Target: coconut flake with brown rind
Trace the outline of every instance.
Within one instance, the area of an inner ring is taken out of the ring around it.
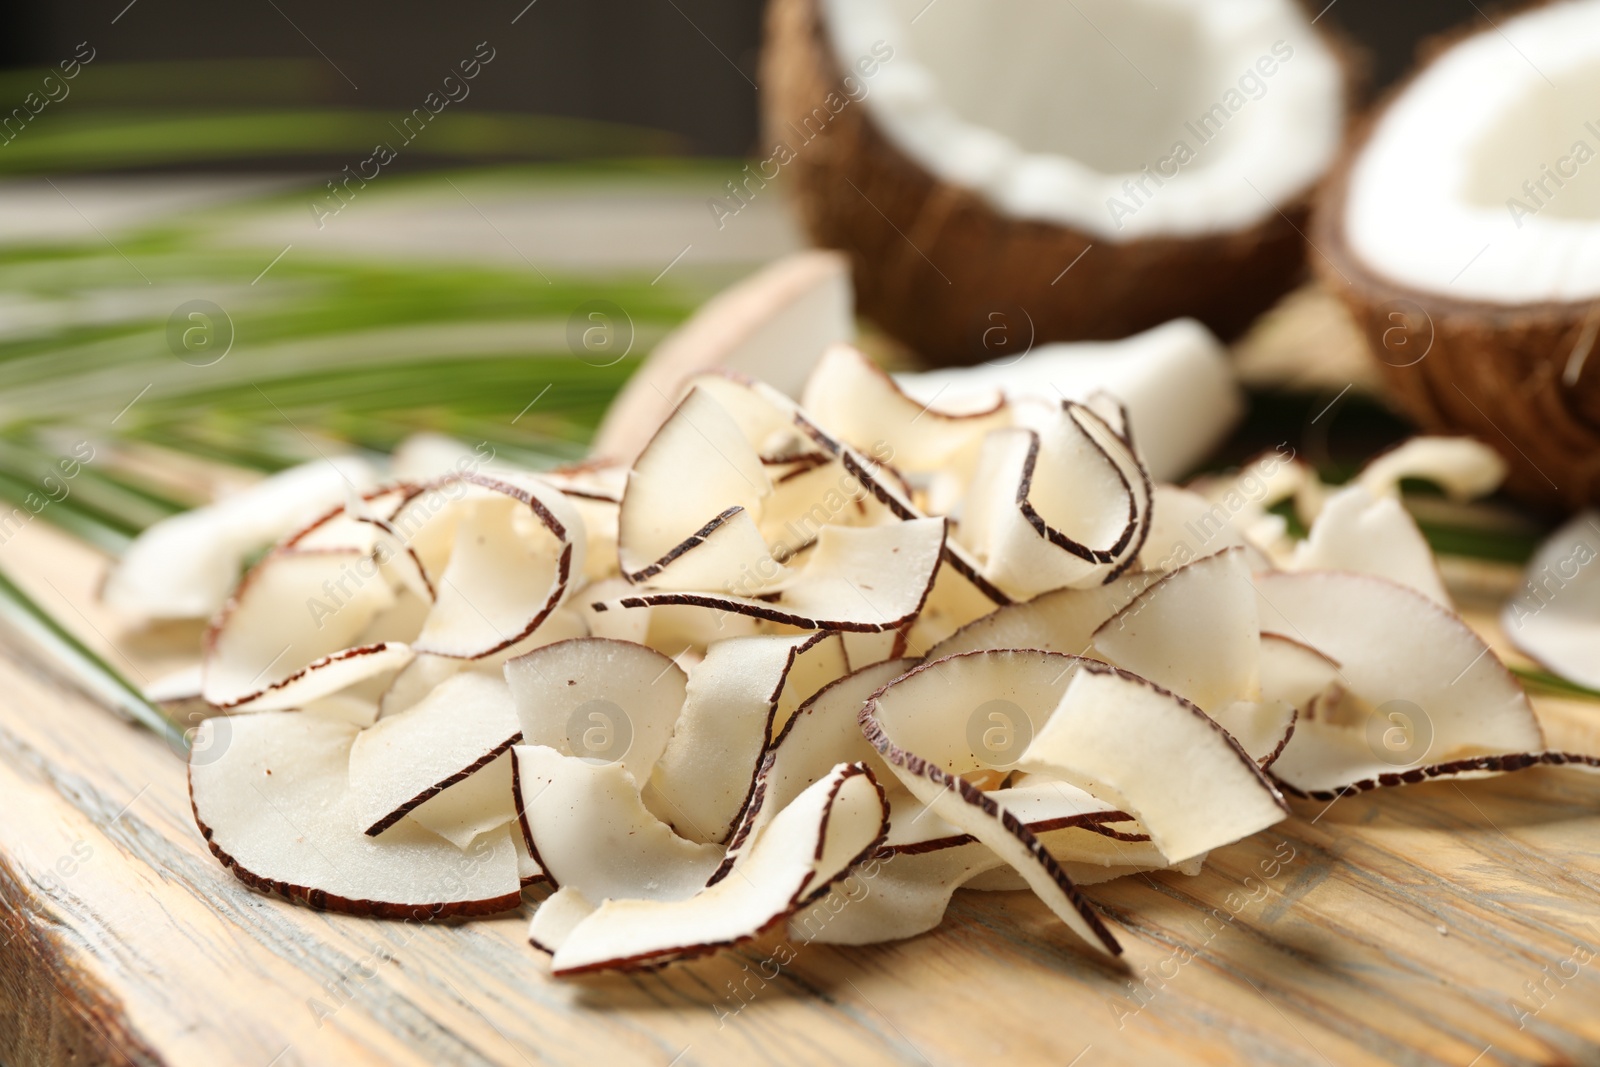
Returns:
[[[705,954],[748,940],[782,921],[823,894],[882,841],[888,811],[873,777],[860,765],[843,765],[805,791],[775,817],[735,868],[735,875],[683,901],[608,900],[570,930],[553,957],[552,968],[557,976],[609,970],[629,970]]]
[[[321,909],[381,917],[421,920],[502,913],[516,908],[521,900],[518,861],[508,832],[489,833],[471,854],[421,828],[397,830],[381,839],[363,835],[347,782],[349,755],[357,728],[327,718],[290,712],[266,713],[205,721],[196,737],[195,752],[218,753],[214,758],[189,764],[189,788],[195,819],[213,854],[244,883]],[[229,732],[224,745],[213,737],[221,722]]]

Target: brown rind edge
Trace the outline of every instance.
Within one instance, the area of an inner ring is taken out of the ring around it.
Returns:
[[[825,37],[816,0],[775,0],[769,5],[761,67],[766,141],[790,145],[796,156],[786,165],[804,227],[816,243],[850,255],[858,309],[931,363],[960,366],[1012,353],[986,350],[981,342],[991,314],[1023,309],[1028,321],[1005,324],[1033,342],[1120,339],[1184,315],[1197,318],[1225,340],[1235,337],[1304,276],[1304,229],[1313,190],[1282,203],[1260,223],[1234,232],[1193,238],[1154,238],[1114,245],[1069,227],[1004,217],[974,192],[936,179],[889,142],[861,105],[844,106],[812,139],[798,146],[790,126],[834,95],[844,100],[840,72]],[[1093,245],[1096,262],[1058,285],[1059,273]]]

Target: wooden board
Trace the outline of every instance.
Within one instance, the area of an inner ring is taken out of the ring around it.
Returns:
[[[648,975],[557,983],[525,938],[526,915],[434,927],[325,915],[252,892],[213,862],[191,820],[183,764],[160,740],[108,716],[9,644],[0,673],[0,1058],[7,1064],[110,1062],[249,1065],[384,1062],[425,1064],[1072,1063],[1492,1064],[1600,1062],[1600,947],[1600,787],[1592,776],[1544,767],[1489,782],[1430,784],[1326,803],[1295,802],[1295,818],[1212,855],[1202,875],[1134,877],[1088,890],[1127,947],[1127,971],[1092,959],[1028,893],[960,893],[940,930],[903,943],[854,950],[771,942]],[[103,560],[37,522],[4,547],[6,569],[135,678],[152,678],[192,647],[193,629],[127,635],[91,599]],[[1600,752],[1600,705],[1540,700],[1555,745]]]

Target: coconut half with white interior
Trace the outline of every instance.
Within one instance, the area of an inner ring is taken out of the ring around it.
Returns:
[[[1573,508],[1600,500],[1600,354],[1594,353],[1600,318],[1600,1],[1571,0],[1538,6],[1437,46],[1432,57],[1376,112],[1327,186],[1311,238],[1327,258],[1315,262],[1326,285],[1341,296],[1360,324],[1396,398],[1411,417],[1432,431],[1470,434],[1495,447],[1511,465],[1507,487],[1525,499]]]
[[[804,221],[817,243],[851,253],[859,309],[932,362],[969,363],[1011,354],[1029,341],[1119,338],[1188,315],[1231,338],[1296,281],[1304,261],[1302,226],[1310,193],[1336,157],[1345,119],[1346,74],[1332,44],[1295,0],[787,0],[769,6],[762,81],[766,136],[763,157],[742,179],[751,186],[789,172]]]

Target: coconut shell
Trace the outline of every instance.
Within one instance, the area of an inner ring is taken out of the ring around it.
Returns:
[[[1427,432],[1473,436],[1497,450],[1509,464],[1506,491],[1538,507],[1568,511],[1600,503],[1600,352],[1591,351],[1600,339],[1600,301],[1505,305],[1460,299],[1398,283],[1358,257],[1346,239],[1344,222],[1351,174],[1379,121],[1415,78],[1452,45],[1473,34],[1456,34],[1434,41],[1423,50],[1424,63],[1366,116],[1323,186],[1311,227],[1314,270],[1327,289],[1339,297],[1360,329],[1396,404]],[[1562,380],[1569,365],[1582,367],[1574,382]]]
[[[1002,216],[978,194],[937,178],[891,144],[862,103],[848,103],[817,134],[801,122],[830,98],[847,99],[816,0],[772,0],[768,9],[761,78],[767,146],[788,145],[796,155],[787,165],[802,221],[816,243],[850,254],[858,309],[931,363],[959,366],[1015,354],[1031,344],[1055,341],[1119,339],[1182,316],[1195,317],[1224,339],[1239,335],[1256,316],[1301,280],[1306,256],[1303,237],[1311,197],[1300,195],[1250,228],[1210,236],[1113,243],[1069,227]],[[1081,255],[1085,258],[1063,277],[1061,273]]]

